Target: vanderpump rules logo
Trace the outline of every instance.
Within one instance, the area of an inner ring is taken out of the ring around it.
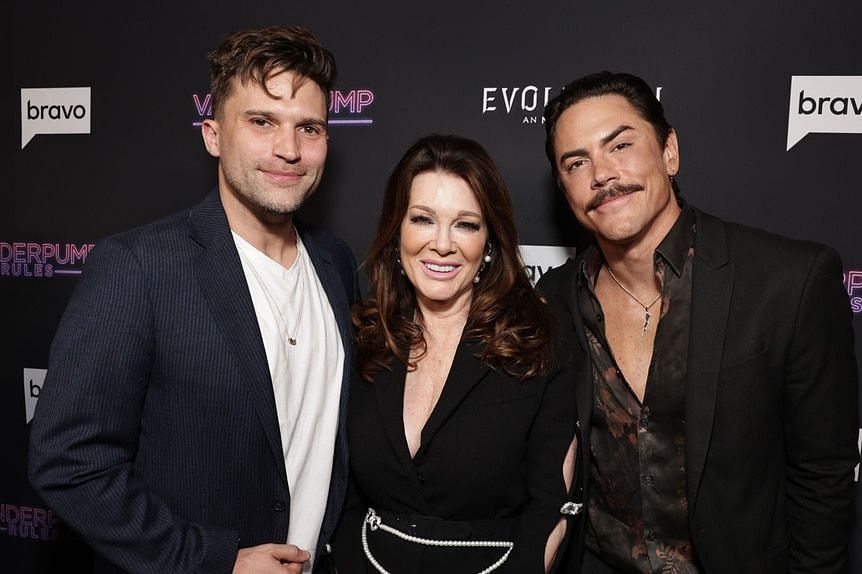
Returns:
[[[371,126],[375,122],[370,112],[376,98],[373,90],[363,88],[348,90],[334,90],[330,92],[329,119],[327,123],[331,126]],[[192,97],[196,117],[192,123],[192,127],[200,127],[205,119],[212,118],[212,97],[210,93],[200,94],[194,93]]]
[[[56,541],[61,537],[58,527],[60,523],[59,519],[53,511],[43,508],[5,503],[0,503],[0,535],[7,535],[11,537],[42,541]]]
[[[862,270],[848,270],[843,274],[844,284],[848,294],[851,308],[854,314],[862,314]]]
[[[514,118],[524,125],[544,125],[544,108],[559,90],[551,86],[533,85],[523,86],[498,86],[482,88],[481,110],[483,116],[500,116]],[[662,87],[656,87],[656,99],[661,100]]]
[[[51,278],[57,276],[80,275],[86,259],[95,244],[52,243],[47,242],[0,242],[0,278]]]

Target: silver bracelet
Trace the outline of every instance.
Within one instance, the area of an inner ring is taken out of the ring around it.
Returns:
[[[581,512],[583,508],[583,504],[571,501],[563,504],[560,510],[560,514],[571,516],[576,516]]]
[[[381,574],[391,574],[376,559],[372,554],[367,541],[367,530],[370,526],[372,531],[381,530],[408,542],[429,546],[440,547],[487,548],[507,548],[505,553],[499,560],[477,574],[487,574],[499,568],[508,558],[514,546],[514,542],[508,541],[453,540],[438,540],[413,536],[402,532],[383,523],[381,518],[373,508],[369,508],[365,518],[362,523],[361,538],[363,549],[368,560]]]

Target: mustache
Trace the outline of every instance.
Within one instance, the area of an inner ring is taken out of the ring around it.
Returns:
[[[630,194],[644,189],[642,185],[638,184],[631,184],[615,183],[599,191],[593,199],[586,205],[586,211],[588,212],[597,208],[610,199]]]

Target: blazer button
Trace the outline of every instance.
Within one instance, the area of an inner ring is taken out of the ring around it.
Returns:
[[[280,500],[276,500],[273,506],[273,509],[277,512],[284,512],[286,508],[286,504],[284,501]]]

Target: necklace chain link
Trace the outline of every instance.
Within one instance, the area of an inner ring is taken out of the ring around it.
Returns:
[[[256,280],[263,290],[271,305],[276,312],[281,322],[283,329],[279,329],[279,335],[283,343],[288,343],[292,346],[297,345],[297,336],[300,326],[303,314],[304,307],[302,299],[304,284],[304,267],[300,261],[301,251],[297,242],[297,253],[294,265],[298,265],[297,272],[295,294],[299,305],[299,309],[292,335],[286,320],[276,300],[255,267],[254,263],[250,259],[241,247],[238,251],[246,262]],[[288,339],[285,341],[285,335]]]
[[[649,326],[652,316],[649,310],[662,296],[661,291],[647,306],[642,302],[627,288],[618,280],[608,265],[606,263],[605,267],[611,279],[631,298],[643,308],[645,313],[643,326],[641,336],[644,336]]]

